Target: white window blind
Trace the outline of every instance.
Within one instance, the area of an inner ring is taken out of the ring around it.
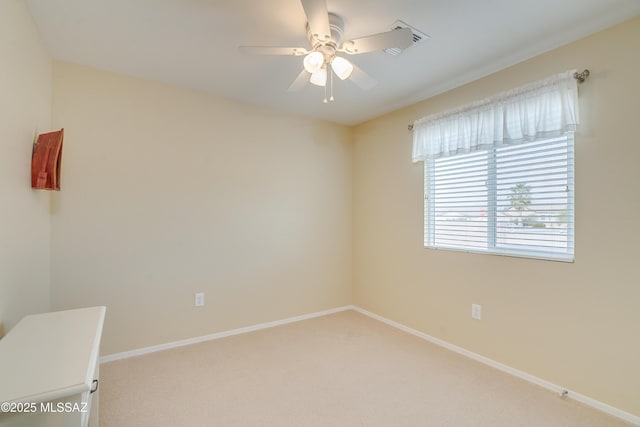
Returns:
[[[573,260],[574,211],[573,202],[574,185],[573,178],[573,135],[569,134],[562,137],[482,151],[460,156],[431,159],[425,163],[425,246],[431,247],[563,260]]]
[[[425,162],[425,246],[432,247],[564,260],[574,260],[574,180],[573,133],[579,121],[576,81],[571,70],[492,97],[418,120],[414,124],[413,160]]]

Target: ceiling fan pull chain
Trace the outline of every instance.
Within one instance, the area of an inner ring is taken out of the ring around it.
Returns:
[[[323,88],[324,90],[324,96],[323,103],[326,104],[327,104],[328,100],[327,102],[327,86],[325,81],[325,84]]]
[[[330,75],[330,97],[329,101],[332,102],[334,101],[333,92],[333,71],[331,63],[329,63],[327,67],[328,68],[328,72]]]

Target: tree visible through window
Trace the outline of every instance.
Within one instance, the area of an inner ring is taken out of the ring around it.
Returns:
[[[574,184],[573,171],[573,134],[568,134],[563,137],[489,149],[468,154],[425,161],[425,246],[430,247],[566,260],[573,260],[573,211]]]
[[[530,188],[528,184],[524,183],[518,183],[511,189],[512,193],[510,197],[511,207],[517,212],[521,212],[521,213],[527,209],[527,206],[531,204]],[[522,215],[520,218],[520,224],[522,224]],[[515,223],[518,223],[517,219]]]

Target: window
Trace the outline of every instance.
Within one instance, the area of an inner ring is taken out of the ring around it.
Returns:
[[[563,136],[514,145],[493,147],[489,149],[450,157],[429,158],[425,160],[425,205],[424,244],[428,247],[571,261],[574,253],[574,212],[573,135],[570,131]]]
[[[575,70],[570,70],[490,97],[416,120],[413,126],[413,162],[425,162],[425,203],[424,244],[429,247],[568,261],[572,261],[574,254],[574,134],[579,123],[578,93]]]

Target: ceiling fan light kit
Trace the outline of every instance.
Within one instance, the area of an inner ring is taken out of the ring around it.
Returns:
[[[310,81],[310,83],[314,84],[314,85],[323,87],[326,86],[327,76],[327,71],[326,66],[325,68],[321,68],[311,74]]]
[[[347,79],[352,73],[354,68],[352,64],[347,60],[341,57],[335,56],[331,62],[331,68],[340,79],[343,80]]]
[[[321,52],[317,51],[313,51],[307,55],[303,61],[303,65],[307,72],[312,73],[316,72],[321,69],[324,64],[324,57]]]
[[[312,48],[308,50],[304,48],[273,47],[261,46],[240,46],[241,51],[260,54],[304,56],[303,63],[303,70],[288,90],[295,91],[302,89],[307,81],[317,86],[325,87],[325,97],[323,101],[326,103],[326,87],[328,78],[334,74],[342,80],[349,79],[364,90],[368,90],[375,85],[375,81],[363,71],[348,60],[336,53],[344,53],[348,55],[353,55],[390,49],[403,50],[415,43],[411,28],[397,28],[381,33],[362,37],[340,43],[344,32],[344,22],[341,17],[327,10],[326,0],[300,0],[307,18],[307,35]],[[330,100],[333,101],[332,86]]]

